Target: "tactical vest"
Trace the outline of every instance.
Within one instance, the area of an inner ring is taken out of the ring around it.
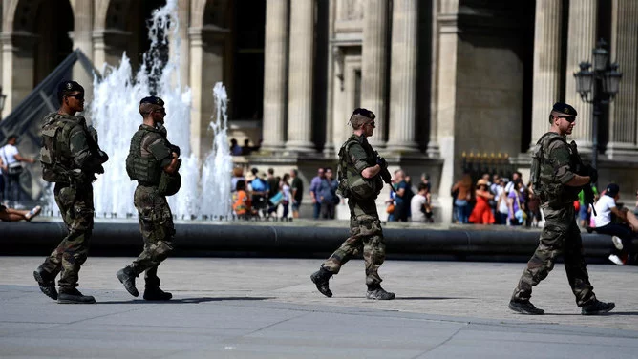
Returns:
[[[337,193],[345,198],[351,198],[361,200],[367,200],[376,198],[382,188],[383,183],[378,175],[371,179],[364,178],[356,169],[350,159],[349,152],[352,145],[358,142],[354,135],[341,146],[338,156],[339,160],[337,168],[338,184]],[[363,146],[368,156],[367,161],[372,164],[374,163],[374,154],[371,147],[369,149]]]
[[[45,181],[54,182],[61,182],[68,183],[72,182],[71,173],[75,168],[69,144],[70,135],[74,128],[82,123],[76,117],[63,115],[53,113],[45,117],[42,129],[42,146],[40,150],[40,161],[42,165],[42,177]]]
[[[575,187],[572,191],[559,181],[555,179],[555,160],[551,158],[548,150],[550,145],[554,141],[562,141],[567,145],[565,138],[557,134],[548,132],[538,140],[532,152],[532,161],[530,169],[530,179],[534,194],[540,198],[542,202],[546,202],[550,205],[560,205],[572,202],[574,199],[574,192],[576,195],[580,189]],[[570,162],[574,162],[572,150],[570,148]]]
[[[135,180],[148,185],[159,185],[161,170],[160,162],[152,156],[145,158],[141,157],[141,145],[143,138],[152,132],[160,132],[158,131],[154,131],[147,128],[142,128],[136,132],[131,141],[130,149],[126,161],[126,170],[128,175],[131,180]]]

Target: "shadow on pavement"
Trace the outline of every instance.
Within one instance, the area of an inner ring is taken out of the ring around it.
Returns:
[[[463,299],[467,300],[468,299],[475,299],[477,298],[463,297],[396,297],[395,300],[448,300]]]
[[[223,301],[254,301],[261,300],[274,299],[274,297],[200,297],[198,298],[189,298],[173,299],[166,301],[148,301],[141,299],[134,299],[127,301],[100,301],[95,304],[196,304],[208,302]]]

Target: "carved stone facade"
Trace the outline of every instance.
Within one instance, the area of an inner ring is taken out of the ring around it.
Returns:
[[[528,0],[517,1],[443,0],[275,0],[253,1],[251,11],[244,11],[236,0],[178,0],[182,27],[181,78],[192,90],[192,149],[201,157],[211,145],[205,130],[213,105],[209,98],[213,83],[223,80],[231,92],[231,102],[238,103],[235,114],[231,113],[231,135],[257,143],[263,139],[262,151],[247,159],[253,166],[274,168],[279,172],[298,167],[304,180],[312,178],[318,166],[335,165],[336,153],[350,132],[346,124],[353,107],[368,107],[377,114],[377,131],[372,141],[394,168],[405,168],[415,181],[424,171],[431,176],[441,219],[451,219],[450,186],[459,178],[467,157],[463,154],[479,153],[485,170],[499,158],[507,158],[512,169],[525,169],[529,160],[527,150],[548,127],[547,116],[553,101],[569,101],[580,113],[574,138],[587,150],[592,138],[591,108],[574,93],[572,76],[579,61],[589,60],[597,39],[604,36],[610,44],[611,61],[618,60],[624,74],[619,95],[600,121],[600,184],[613,180],[619,182],[625,194],[638,188],[638,114],[636,110],[638,77],[636,73],[638,34],[634,25],[638,12],[633,0],[602,1]],[[115,64],[125,50],[134,61],[142,47],[143,17],[147,8],[163,1],[87,0],[58,1],[2,0],[2,89],[8,97],[4,115],[25,96],[57,60],[50,55],[79,48],[100,68],[103,63]],[[67,4],[68,17],[54,27],[41,16],[43,10],[60,12],[49,5],[54,3]],[[45,34],[59,34],[60,25],[70,35],[71,47],[56,37],[46,47]],[[235,115],[248,107],[256,115]],[[380,214],[387,195],[383,193],[379,199]],[[244,32],[247,24],[259,25]],[[79,81],[90,83],[86,76]]]

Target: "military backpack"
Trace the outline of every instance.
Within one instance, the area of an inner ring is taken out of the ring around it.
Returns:
[[[351,146],[358,141],[353,137],[346,141],[341,147],[338,155],[339,159],[337,170],[338,182],[337,193],[345,198],[351,198],[359,200],[366,200],[376,198],[383,185],[379,175],[372,179],[366,179],[358,172],[350,162],[349,153]]]

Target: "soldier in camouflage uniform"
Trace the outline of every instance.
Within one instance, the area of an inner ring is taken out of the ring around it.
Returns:
[[[614,308],[614,303],[604,303],[597,299],[589,282],[586,264],[584,260],[582,240],[579,228],[576,223],[573,202],[578,199],[578,194],[583,186],[596,181],[597,171],[589,166],[586,171],[577,171],[577,165],[583,163],[577,153],[575,143],[568,145],[565,139],[565,135],[571,135],[577,114],[573,107],[564,103],[555,103],[549,117],[551,127],[549,132],[539,139],[533,153],[533,158],[530,175],[534,190],[541,198],[545,221],[539,245],[524,271],[519,283],[513,293],[509,306],[512,310],[525,314],[544,314],[544,310],[536,307],[530,303],[532,288],[540,283],[552,269],[557,258],[564,254],[566,272],[569,284],[576,298],[576,303],[581,309],[583,315],[590,315],[604,313]]]
[[[383,186],[381,174],[385,173],[389,177],[387,169],[387,163],[383,158],[379,157],[368,142],[367,138],[373,135],[375,114],[365,109],[356,109],[350,120],[353,130],[353,136],[343,144],[339,153],[340,162],[338,172],[340,184],[338,190],[342,196],[349,198],[349,204],[351,215],[350,236],[310,278],[320,292],[328,297],[333,296],[329,286],[329,281],[333,274],[337,274],[342,266],[357,254],[362,253],[365,262],[366,282],[368,288],[366,298],[376,300],[390,300],[395,298],[395,294],[386,291],[380,286],[381,280],[378,273],[378,269],[385,259],[385,245],[382,231],[376,208],[375,200]]]
[[[131,179],[139,181],[134,196],[134,203],[139,213],[140,230],[144,243],[144,249],[137,259],[130,265],[120,269],[117,273],[117,278],[131,295],[138,297],[139,293],[135,285],[135,279],[140,273],[145,272],[145,288],[143,296],[144,300],[169,300],[173,295],[160,289],[160,280],[157,274],[158,267],[162,261],[166,259],[173,248],[172,242],[175,232],[171,210],[164,196],[175,194],[177,190],[168,192],[164,185],[164,179],[168,176],[179,176],[178,171],[181,163],[179,159],[180,151],[178,147],[170,144],[166,137],[166,130],[163,125],[165,115],[164,102],[157,96],[148,96],[141,100],[139,106],[139,112],[143,119],[143,123],[131,140],[130,152],[126,162],[127,171]]]
[[[61,106],[58,112],[45,116],[42,131],[43,145],[40,158],[43,168],[43,179],[54,183],[54,197],[69,233],[46,260],[33,273],[34,277],[43,293],[62,304],[95,304],[95,297],[82,295],[76,288],[80,266],[86,261],[94,223],[94,207],[92,182],[96,179],[95,174],[100,174],[104,172],[102,165],[109,157],[98,148],[97,137],[94,129],[88,127],[84,117],[74,115],[84,110],[84,89],[76,81],[66,81],[59,84],[57,94]],[[61,277],[58,281],[59,293],[55,290],[54,279],[59,272]]]

